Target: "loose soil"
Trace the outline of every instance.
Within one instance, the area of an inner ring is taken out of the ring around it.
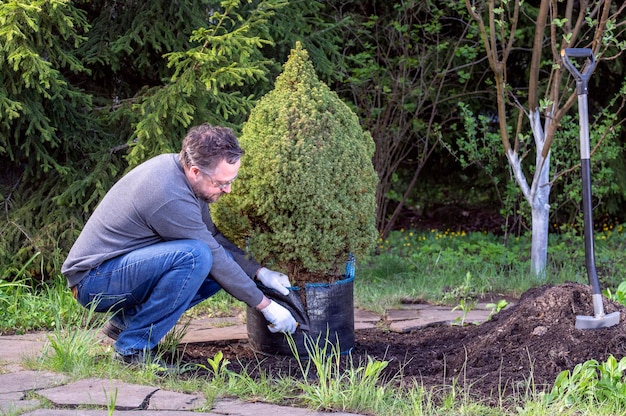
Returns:
[[[405,333],[394,333],[382,328],[356,331],[355,348],[350,352],[354,363],[365,363],[368,357],[389,361],[386,371],[389,377],[395,376],[404,386],[416,382],[428,388],[438,388],[455,383],[458,387],[471,386],[470,391],[478,399],[490,400],[523,393],[527,385],[532,382],[536,389],[550,389],[559,373],[564,370],[572,370],[576,364],[592,359],[603,361],[612,355],[619,359],[626,354],[626,317],[623,306],[605,299],[604,306],[606,314],[619,311],[621,317],[619,325],[610,328],[575,330],[576,315],[594,316],[589,286],[575,283],[561,285],[547,285],[526,291],[517,303],[495,315],[488,321],[480,325],[456,326],[445,325],[429,327]],[[183,361],[207,365],[207,358],[213,358],[219,350],[230,361],[229,368],[235,371],[245,370],[252,375],[258,375],[261,370],[267,375],[301,377],[294,357],[264,355],[254,352],[246,341],[233,342],[220,342],[186,345]]]
[[[531,386],[537,391],[551,389],[558,374],[565,370],[573,370],[576,364],[592,359],[602,362],[612,355],[619,360],[626,355],[626,307],[604,298],[605,313],[620,312],[620,323],[610,328],[575,330],[576,316],[595,316],[589,286],[576,283],[568,283],[560,285],[547,285],[529,290],[516,302],[481,325],[455,326],[446,325],[432,326],[404,333],[396,333],[385,329],[384,321],[376,329],[356,330],[354,348],[349,356],[344,357],[345,363],[350,357],[355,364],[366,363],[368,357],[390,362],[385,372],[389,378],[394,377],[402,386],[417,383],[432,391],[445,391],[442,386],[468,387],[474,398],[496,405],[498,399],[524,394],[526,387]],[[286,356],[267,356],[254,351],[247,341],[221,342],[187,345],[184,354],[185,362],[204,364],[220,350],[230,362],[229,369],[239,372],[246,371],[255,377],[262,372],[266,375],[301,377],[295,358]],[[408,212],[401,218],[400,227],[416,229],[445,229],[499,232],[503,220],[491,211],[475,210],[467,213],[442,211],[426,217]]]

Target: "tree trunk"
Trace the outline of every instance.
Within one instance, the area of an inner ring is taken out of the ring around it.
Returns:
[[[543,168],[539,175],[539,184],[531,202],[532,218],[532,234],[531,257],[531,272],[535,274],[539,279],[544,280],[546,276],[546,272],[549,226],[549,217],[550,209],[549,200],[551,185],[550,187],[549,176],[550,157],[549,153],[543,164]]]
[[[551,186],[549,178],[550,164],[550,151],[548,150],[544,159],[541,150],[545,142],[545,132],[549,129],[551,121],[547,118],[545,127],[541,125],[541,114],[538,109],[528,112],[528,116],[537,151],[535,163],[536,169],[530,187],[521,165],[521,161],[515,149],[509,148],[506,154],[516,182],[520,188],[524,197],[531,207],[532,225],[531,271],[541,279],[545,279],[545,268],[547,260],[549,216],[550,207],[549,201]]]

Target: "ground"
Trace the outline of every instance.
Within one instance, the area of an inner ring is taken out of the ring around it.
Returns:
[[[489,401],[508,396],[524,394],[526,388],[530,385],[539,390],[550,390],[558,374],[565,370],[573,370],[576,364],[592,359],[602,362],[612,355],[619,359],[626,355],[626,317],[623,306],[605,299],[603,304],[606,314],[618,311],[621,319],[617,326],[599,329],[575,329],[577,316],[595,317],[589,286],[575,283],[554,286],[547,285],[527,291],[515,304],[495,315],[487,322],[480,325],[454,326],[445,325],[429,327],[405,333],[397,333],[381,328],[356,331],[355,346],[350,355],[354,363],[365,363],[368,357],[389,361],[387,376],[399,376],[402,384],[419,383],[428,388],[436,388],[456,382],[458,386],[471,386],[470,391],[477,398]],[[186,345],[184,361],[204,364],[220,350],[230,362],[229,369],[236,371],[246,368],[248,372],[257,375],[261,369],[267,374],[299,377],[298,366],[294,358],[286,356],[267,356],[255,352],[246,341]],[[473,221],[468,230],[475,231],[481,228],[496,229],[492,215],[474,213],[469,216]],[[451,218],[441,220],[434,218],[427,224],[410,218],[403,218],[411,228],[451,227]]]
[[[604,306],[606,314],[619,311],[621,319],[617,326],[599,329],[575,329],[577,316],[594,316],[589,286],[574,283],[555,286],[548,285],[527,291],[517,303],[495,315],[487,322],[480,325],[454,326],[445,325],[426,328],[406,333],[396,333],[381,329],[357,330],[351,357],[354,363],[365,363],[368,356],[389,362],[386,373],[390,376],[400,375],[402,384],[417,382],[433,388],[449,385],[455,380],[459,386],[471,385],[470,391],[478,398],[487,400],[523,393],[531,378],[536,389],[549,389],[560,371],[573,369],[576,364],[592,359],[603,361],[612,353],[618,360],[626,354],[626,318],[622,305],[606,300]],[[257,374],[261,368],[268,374],[299,377],[298,366],[294,358],[286,356],[269,356],[256,353],[246,341],[186,345],[184,362],[205,364],[220,350],[229,361],[231,370],[240,371],[242,367],[252,374]]]

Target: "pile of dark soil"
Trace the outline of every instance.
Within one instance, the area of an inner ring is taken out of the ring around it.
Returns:
[[[620,323],[612,328],[575,330],[576,315],[594,316],[590,291],[587,285],[569,283],[557,286],[547,285],[527,291],[517,303],[496,315],[489,321],[480,325],[456,326],[436,326],[405,333],[396,333],[380,329],[360,330],[356,332],[355,347],[351,354],[353,363],[365,363],[368,356],[390,362],[387,370],[390,377],[401,374],[402,384],[417,382],[428,388],[449,385],[456,379],[458,387],[471,385],[470,391],[479,398],[501,397],[521,393],[531,380],[537,389],[550,389],[557,375],[564,370],[572,370],[576,364],[592,359],[604,362],[610,354],[619,359],[626,354],[626,319],[623,306],[605,299],[604,305],[606,314],[619,311],[621,316]],[[301,377],[295,359],[287,356],[266,356],[254,352],[246,341],[234,342],[221,342],[190,344],[185,347],[184,362],[204,364],[220,350],[230,362],[228,368],[234,371],[245,369],[251,375],[259,374]]]

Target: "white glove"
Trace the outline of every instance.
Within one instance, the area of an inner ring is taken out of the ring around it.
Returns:
[[[269,331],[273,333],[282,332],[293,334],[296,331],[297,325],[296,321],[288,310],[274,301],[270,301],[269,305],[262,309],[260,311],[268,322],[271,322],[268,326]]]
[[[280,293],[285,296],[289,294],[289,290],[286,288],[291,286],[287,275],[267,269],[268,268],[262,267],[257,273],[257,279],[267,287],[274,289]]]

